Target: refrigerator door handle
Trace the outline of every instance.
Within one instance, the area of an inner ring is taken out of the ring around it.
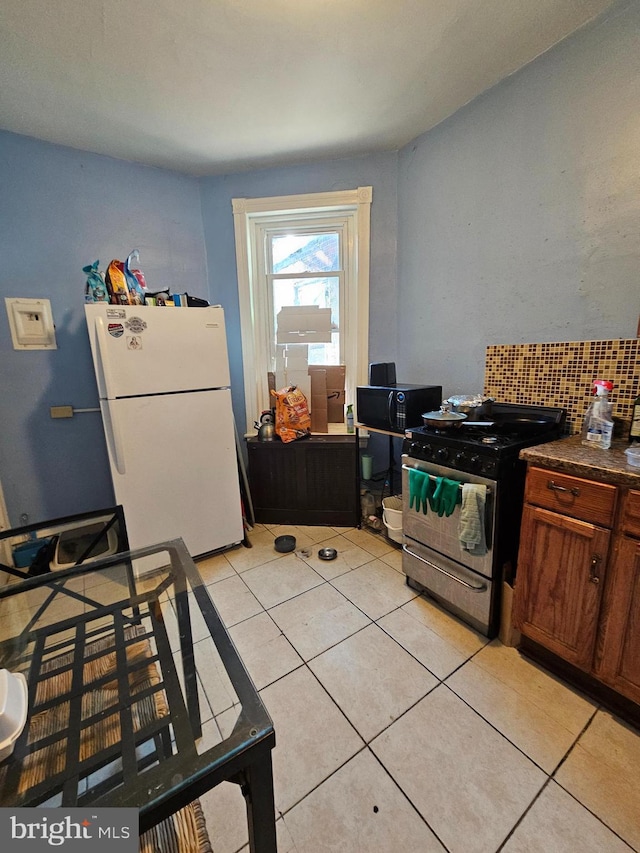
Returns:
[[[96,372],[100,397],[111,399],[114,397],[113,390],[114,386],[111,374],[110,362],[108,357],[103,357],[103,353],[107,356],[107,332],[105,326],[105,321],[102,316],[98,316],[95,321],[96,327],[96,364],[97,370]]]
[[[113,462],[119,474],[123,475],[126,473],[126,469],[124,449],[121,432],[117,418],[108,401],[102,399],[101,403],[103,415],[103,421],[108,450],[113,460]]]

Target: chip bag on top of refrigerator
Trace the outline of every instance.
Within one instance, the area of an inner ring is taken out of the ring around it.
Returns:
[[[92,264],[81,268],[87,277],[85,292],[85,300],[87,303],[100,302],[109,302],[109,293],[102,272],[98,271],[99,259]]]
[[[112,304],[119,304],[128,305],[132,303],[124,271],[124,265],[122,261],[116,260],[112,260],[107,267],[106,280],[110,293]]]
[[[145,278],[142,272],[139,268],[132,268],[133,263],[139,264],[139,250],[134,248],[127,258],[124,264],[124,272],[131,298],[135,300],[135,304],[145,304],[146,284]]]

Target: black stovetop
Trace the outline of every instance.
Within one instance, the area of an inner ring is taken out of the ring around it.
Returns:
[[[495,479],[518,458],[519,451],[524,448],[560,438],[566,416],[566,410],[557,408],[494,403],[490,420],[478,422],[467,420],[457,426],[440,429],[424,426],[407,430],[403,451],[413,458],[432,462],[457,470],[480,474]]]

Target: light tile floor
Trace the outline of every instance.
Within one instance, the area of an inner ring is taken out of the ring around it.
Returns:
[[[406,586],[399,551],[381,536],[353,529],[260,527],[250,534],[252,549],[239,548],[199,563],[199,570],[274,721],[277,743],[273,756],[279,853],[442,853],[615,853],[640,849],[640,734],[498,640],[489,641]],[[224,784],[201,797],[215,853],[248,850],[244,802],[238,786]],[[207,694],[219,686],[219,672],[201,675],[212,711],[204,727],[204,738],[217,738],[237,719],[235,709]],[[309,548],[311,556],[280,555],[273,549],[274,536],[287,532],[296,534],[298,548]],[[338,559],[326,563],[316,557],[319,546],[337,547]]]

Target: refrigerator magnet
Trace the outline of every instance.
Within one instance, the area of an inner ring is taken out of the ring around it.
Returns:
[[[139,317],[131,317],[125,322],[125,326],[132,332],[137,335],[141,334],[147,327],[147,323]]]

